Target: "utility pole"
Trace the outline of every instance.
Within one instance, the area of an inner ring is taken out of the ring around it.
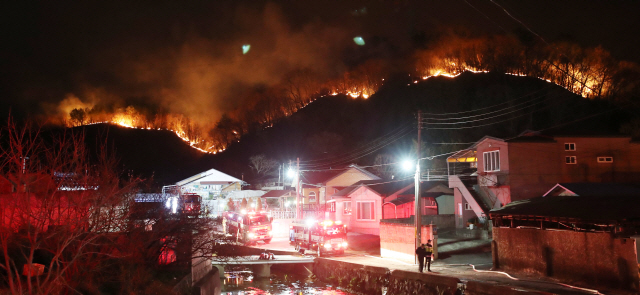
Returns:
[[[301,219],[303,218],[302,213],[302,205],[300,201],[299,188],[300,184],[300,180],[299,157],[297,158],[296,179],[296,219]]]
[[[284,183],[282,183],[281,182],[281,177],[280,179],[281,173],[282,171],[283,173],[283,171],[282,167],[283,169],[284,163],[281,167],[281,165],[278,166],[278,181],[276,185],[278,190],[279,188],[280,190],[280,185],[282,184],[282,187],[284,187]]]
[[[417,149],[416,174],[415,175],[415,198],[414,205],[415,213],[414,217],[415,231],[415,245],[414,249],[417,249],[421,244],[421,212],[422,206],[421,206],[420,183],[420,161],[421,153],[420,155],[421,145],[421,137],[420,139],[421,131],[421,110],[418,110],[418,126]]]

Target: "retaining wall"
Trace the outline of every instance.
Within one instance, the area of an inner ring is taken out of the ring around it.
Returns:
[[[381,294],[385,289],[387,295],[421,294],[448,295],[460,294],[457,292],[458,284],[462,282],[457,278],[425,273],[396,270],[391,271],[387,268],[381,267],[364,266],[359,264],[338,261],[321,258],[316,258],[314,265],[314,273],[320,280],[366,294]]]
[[[363,265],[320,258],[316,258],[314,262],[314,267],[313,272],[320,280],[340,286],[368,294],[382,294],[382,291],[388,283],[389,273],[389,269],[380,267],[365,266]]]
[[[382,257],[389,257],[404,261],[413,263],[415,260],[415,228],[413,224],[395,223],[390,223],[380,222],[380,251]],[[426,225],[421,226],[421,242],[426,244],[428,239],[433,239],[434,252],[437,253],[437,235],[435,237],[432,229],[436,226]]]
[[[494,263],[494,267],[510,271],[528,272],[556,278],[569,283],[578,282],[588,282],[592,285],[623,289],[639,290],[639,276],[635,240],[628,238],[616,238],[608,233],[581,232],[514,228],[494,228],[492,247]]]
[[[457,278],[425,273],[409,272],[411,271],[393,270],[390,275],[387,290],[388,295],[416,294],[451,295],[459,294],[458,289],[458,284],[462,282]]]

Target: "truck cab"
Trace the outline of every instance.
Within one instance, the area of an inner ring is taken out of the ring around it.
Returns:
[[[246,212],[248,213],[240,212],[226,212],[223,215],[223,228],[227,234],[235,235],[237,241],[246,244],[253,244],[262,241],[265,243],[269,243],[272,239],[272,219],[264,212]]]
[[[346,226],[339,221],[326,220],[322,221],[308,220],[297,220],[292,223],[291,228],[292,233],[291,238],[296,250],[303,253],[307,250],[316,251],[317,256],[322,256],[328,254],[343,254],[348,247],[346,231]]]

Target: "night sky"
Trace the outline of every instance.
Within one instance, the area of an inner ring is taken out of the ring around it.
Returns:
[[[15,116],[53,115],[69,111],[68,107],[91,107],[99,104],[115,108],[133,104],[148,109],[187,114],[196,121],[216,121],[225,112],[245,102],[239,98],[249,88],[278,84],[286,73],[296,69],[311,68],[329,77],[340,75],[351,67],[368,59],[402,60],[411,56],[413,52],[431,38],[450,30],[474,35],[531,31],[547,42],[562,40],[574,42],[586,47],[602,46],[617,59],[640,63],[640,1],[542,1],[518,0],[384,1],[251,1],[224,0],[216,1],[13,1],[3,4],[0,20],[0,88],[2,117],[11,110]],[[360,35],[366,43],[363,47],[356,45],[352,39]],[[241,47],[247,43],[252,46],[245,55]],[[399,61],[398,67],[407,66]]]

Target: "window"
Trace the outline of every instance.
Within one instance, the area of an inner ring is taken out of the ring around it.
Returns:
[[[357,220],[373,220],[375,219],[374,212],[375,214],[374,207],[374,202],[357,202]]]
[[[568,164],[576,164],[577,162],[576,156],[566,156],[565,159],[565,163]]]
[[[487,172],[496,171],[500,171],[500,164],[499,151],[493,151],[489,152],[485,152],[483,153],[484,165],[484,171]]]
[[[576,150],[576,146],[575,143],[566,143],[564,144],[565,146],[565,151],[574,151]]]
[[[465,210],[472,210],[472,209],[469,203],[465,203]]]
[[[328,211],[332,212],[336,212],[336,204],[335,202],[331,202],[330,205],[330,210]]]
[[[314,192],[310,192],[309,195],[309,200],[310,204],[312,202],[316,202],[316,193]]]
[[[613,157],[597,157],[597,162],[600,163],[612,163],[613,161]]]
[[[351,202],[349,201],[345,201],[347,202],[343,202],[343,215],[351,215]]]

